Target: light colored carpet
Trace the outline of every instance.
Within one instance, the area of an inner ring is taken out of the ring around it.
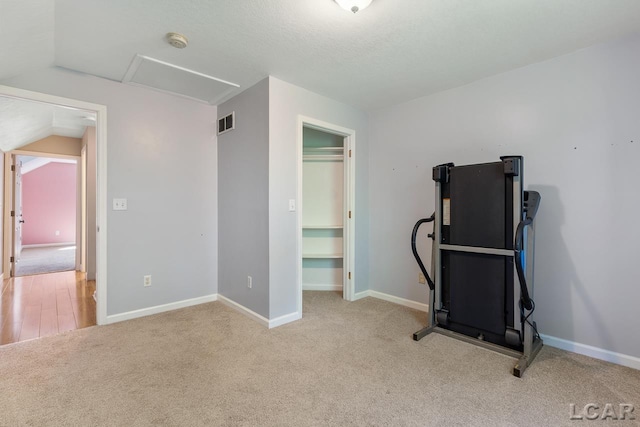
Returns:
[[[525,426],[600,425],[600,421],[569,421],[569,403],[581,408],[587,403],[631,403],[640,406],[640,372],[546,346],[522,380],[510,375],[514,359],[436,334],[414,343],[410,335],[424,325],[425,314],[369,297],[349,304],[333,292],[304,292],[304,319],[270,331],[217,302],[111,325],[94,327],[0,348],[0,425],[140,426],[155,425],[186,426],[347,426]],[[621,426],[637,425],[637,420],[616,422]]]
[[[75,246],[53,246],[50,247],[22,248],[20,259],[16,266],[16,276],[22,276],[46,273],[75,270]]]

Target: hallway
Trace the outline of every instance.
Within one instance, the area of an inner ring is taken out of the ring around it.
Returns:
[[[71,330],[92,326],[96,324],[96,305],[93,295],[95,288],[95,281],[86,281],[84,273],[72,271],[19,277],[3,280],[0,309],[0,345],[52,335]]]

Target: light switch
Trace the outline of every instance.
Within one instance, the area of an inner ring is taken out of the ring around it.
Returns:
[[[296,203],[295,199],[289,199],[289,210],[290,212],[294,212],[296,209]]]
[[[114,198],[113,201],[113,210],[127,210],[127,199],[120,198],[118,199]]]

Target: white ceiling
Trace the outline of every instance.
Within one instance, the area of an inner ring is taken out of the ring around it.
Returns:
[[[0,47],[0,55],[10,55],[11,64],[0,60],[0,78],[7,77],[31,66],[47,66],[55,50],[55,65],[121,81],[136,54],[145,55],[241,85],[229,97],[270,75],[349,104],[369,110],[419,97],[640,31],[640,0],[374,0],[370,7],[354,15],[341,9],[333,0],[135,0],[55,0],[55,11],[47,0],[0,0],[0,29],[2,36],[23,34],[25,49]],[[186,49],[176,50],[165,41],[164,36],[169,31],[183,32],[191,41]],[[55,22],[55,49],[38,39],[50,37]]]
[[[82,137],[87,126],[94,126],[96,122],[90,118],[95,118],[95,113],[47,104],[0,96],[0,151],[10,151],[51,135],[67,136],[77,138]]]
[[[0,79],[6,78],[35,69],[47,67],[54,65],[55,59],[54,55],[55,51],[54,45],[55,41],[54,32],[54,2],[50,0],[0,0],[0,61]]]

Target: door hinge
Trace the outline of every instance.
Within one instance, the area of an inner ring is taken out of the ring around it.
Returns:
[[[12,262],[14,262],[14,258],[12,255],[10,258],[10,262],[14,263]]]
[[[15,211],[12,210],[10,216],[13,217],[15,216]]]
[[[351,215],[352,215],[350,210],[348,213],[348,218],[351,219]]]
[[[11,165],[11,169],[9,170],[14,171],[15,171],[15,165]]]
[[[351,272],[348,272],[348,279],[351,280]]]
[[[353,150],[349,149],[348,156],[351,157],[352,155],[352,151]]]

